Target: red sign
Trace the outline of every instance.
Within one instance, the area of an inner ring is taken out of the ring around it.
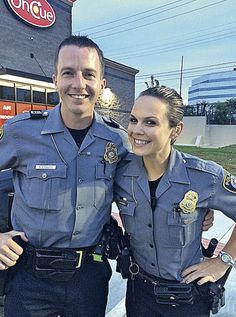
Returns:
[[[47,28],[51,26],[55,23],[56,18],[55,13],[53,9],[47,0],[36,0],[38,1],[30,0],[5,0],[8,5],[15,14],[21,19],[25,22],[36,27],[45,28]]]
[[[15,111],[15,103],[13,102],[4,101],[0,101],[0,128],[4,123],[5,121],[11,118],[16,114]]]

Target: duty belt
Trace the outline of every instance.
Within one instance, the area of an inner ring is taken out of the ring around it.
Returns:
[[[21,263],[29,267],[33,268],[34,275],[39,278],[49,278],[53,280],[62,281],[70,280],[73,276],[76,270],[80,268],[88,259],[92,254],[94,247],[83,248],[79,249],[57,248],[35,248],[31,245],[27,245],[25,249],[23,254]]]
[[[148,283],[153,285],[153,290],[156,301],[159,304],[165,304],[174,307],[178,306],[182,304],[193,304],[195,295],[196,295],[196,290],[193,284],[186,285],[188,284],[182,284],[177,281],[168,280],[153,276],[147,273],[138,266],[137,263],[134,263],[135,275],[134,273],[133,278],[137,278],[141,279],[144,283]],[[132,266],[130,271],[132,276]]]

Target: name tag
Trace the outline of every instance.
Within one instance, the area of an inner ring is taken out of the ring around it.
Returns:
[[[56,165],[37,165],[36,164],[35,169],[39,170],[43,170],[41,169],[46,170],[55,170],[56,169]]]

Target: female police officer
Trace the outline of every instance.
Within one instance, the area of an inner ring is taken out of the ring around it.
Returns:
[[[130,121],[128,131],[134,154],[129,154],[126,160],[127,164],[117,173],[115,193],[115,198],[121,213],[124,226],[130,237],[131,250],[133,255],[133,263],[130,268],[132,274],[128,282],[126,301],[127,317],[152,317],[199,316],[204,317],[209,316],[210,310],[208,294],[208,281],[215,282],[223,276],[229,267],[235,265],[236,253],[236,230],[234,230],[230,239],[224,248],[225,253],[215,258],[203,259],[201,247],[201,224],[208,208],[217,209],[236,221],[236,179],[217,164],[175,150],[172,145],[183,129],[183,105],[182,98],[172,89],[163,86],[149,88],[141,93],[137,99],[131,112]]]

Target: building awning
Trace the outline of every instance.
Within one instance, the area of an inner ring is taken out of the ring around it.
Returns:
[[[15,70],[8,68],[0,68],[0,79],[7,80],[13,82],[18,82],[26,84],[34,85],[39,86],[51,88],[55,88],[51,77],[49,77],[33,74],[21,71]]]

